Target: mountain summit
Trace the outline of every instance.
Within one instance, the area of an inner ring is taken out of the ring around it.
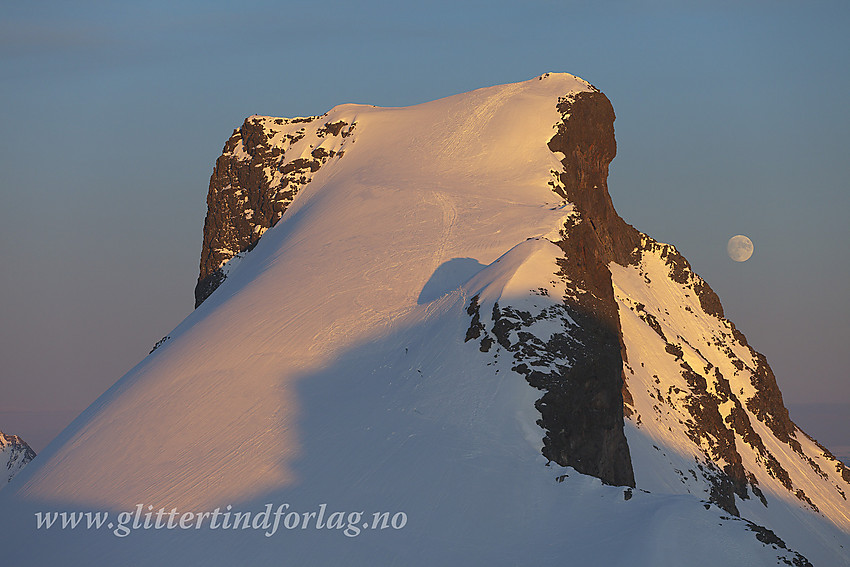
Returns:
[[[837,565],[850,563],[850,470],[791,422],[769,365],[724,315],[719,298],[672,246],[657,242],[621,220],[607,191],[607,169],[616,152],[611,102],[595,87],[569,74],[546,74],[525,82],[490,87],[403,109],[344,104],[321,116],[294,118],[251,116],[228,140],[211,176],[195,311],[86,411],[0,494],[0,532],[17,538],[29,564],[155,564],[522,565],[540,561],[613,565]],[[38,512],[104,510],[114,522],[99,529],[35,528]],[[235,513],[232,526],[210,526],[211,516]],[[284,522],[278,532],[263,525],[279,509]],[[171,511],[187,524],[165,525]]]
[[[5,465],[6,482],[8,482],[26,466],[30,462],[35,458],[36,454],[25,441],[18,436],[5,434],[0,430],[0,463]],[[3,488],[4,482],[0,478],[0,488]]]

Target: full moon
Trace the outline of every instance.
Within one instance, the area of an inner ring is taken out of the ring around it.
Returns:
[[[737,262],[743,262],[747,260],[752,256],[754,248],[753,242],[747,236],[741,235],[731,237],[727,244],[727,251],[730,258]]]

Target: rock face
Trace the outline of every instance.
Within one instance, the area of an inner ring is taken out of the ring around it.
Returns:
[[[546,431],[543,453],[550,460],[596,477],[609,484],[635,486],[628,445],[623,430],[623,363],[619,323],[608,264],[611,260],[627,258],[637,240],[637,232],[616,215],[607,190],[608,167],[616,152],[613,127],[614,111],[605,95],[595,90],[565,96],[559,101],[557,108],[561,116],[555,135],[548,144],[551,151],[563,153],[564,171],[553,171],[552,190],[575,207],[577,215],[563,227],[561,240],[555,242],[563,251],[558,276],[566,286],[562,298],[564,313],[571,322],[567,335],[534,349],[533,335],[526,332],[524,348],[515,348],[519,355],[514,370],[524,375],[531,385],[546,392],[536,404],[542,415],[539,423]],[[535,367],[555,353],[566,361],[554,372],[545,373]],[[496,328],[503,327],[512,310],[508,307],[493,314]],[[524,318],[520,312],[513,324],[521,328]]]
[[[614,112],[607,98],[600,92],[584,92],[562,98],[557,107],[563,118],[549,144],[551,151],[563,154],[563,172],[553,172],[557,180],[551,184],[554,191],[578,209],[578,221],[564,227],[564,239],[556,243],[565,251],[561,274],[583,291],[580,301],[564,300],[573,312],[583,313],[582,344],[589,347],[588,364],[574,364],[569,379],[562,381],[575,389],[559,403],[564,422],[577,420],[571,401],[581,400],[578,407],[612,407],[618,401],[613,394],[614,384],[623,387],[624,414],[638,421],[623,364],[629,360],[608,265],[639,267],[645,254],[657,254],[668,269],[667,280],[693,291],[703,315],[710,316],[728,328],[729,333],[715,342],[738,371],[749,373],[753,394],[747,398],[735,393],[718,368],[703,358],[704,368],[694,370],[684,358],[681,345],[668,342],[658,319],[641,304],[622,298],[665,343],[664,352],[678,360],[689,392],[678,407],[689,439],[700,448],[704,467],[700,472],[710,486],[710,499],[728,512],[739,515],[734,498],[749,499],[748,488],[764,503],[756,477],[743,466],[739,446],[745,445],[757,454],[755,461],[763,463],[768,474],[801,500],[816,509],[803,490],[794,486],[786,469],[767,448],[751,424],[750,415],[767,427],[774,437],[794,451],[820,476],[824,472],[803,450],[796,436],[798,429],[791,421],[774,377],[765,357],[752,349],[741,332],[725,319],[720,300],[706,282],[693,273],[688,262],[671,246],[660,244],[628,225],[617,215],[607,189],[608,166],[617,151],[613,132]],[[555,460],[619,484],[628,484],[629,473],[623,457],[613,459],[621,463],[614,475],[594,473],[572,461],[582,453],[575,442],[566,444],[572,449],[557,451]],[[594,447],[617,447],[613,453],[628,456],[628,449],[584,433],[577,436]],[[818,445],[821,455],[846,481],[849,475],[847,468],[824,448]],[[748,365],[737,356],[731,345],[745,348],[752,362]],[[611,454],[596,454],[594,463],[610,462]],[[683,308],[693,313],[689,306],[664,305],[665,311]],[[563,426],[562,431],[583,431],[581,426]],[[576,382],[584,386],[584,396],[575,390]],[[611,346],[614,342],[620,347],[616,356]],[[835,486],[843,498],[845,489]]]
[[[625,259],[634,248],[637,232],[615,213],[607,188],[608,167],[616,152],[613,124],[614,111],[606,96],[595,90],[563,97],[556,107],[561,116],[556,133],[548,144],[551,151],[562,154],[563,171],[554,172],[553,190],[574,206],[578,214],[563,230],[563,239],[555,243],[564,251],[559,274],[570,286],[564,301],[580,329],[574,362],[563,383],[562,402],[558,405],[566,422],[583,422],[580,426],[570,425],[566,429],[578,432],[577,440],[559,451],[560,462],[571,464],[569,455],[576,454],[575,447],[581,445],[586,460],[599,463],[602,472],[608,467],[613,474],[592,474],[615,484],[634,486],[634,477],[627,443],[623,431],[623,398],[628,395],[623,378],[623,350],[621,344],[621,332],[608,263]],[[598,430],[598,435],[586,435],[588,426]]]
[[[251,250],[265,231],[276,224],[297,194],[328,160],[343,156],[343,140],[352,133],[354,126],[343,121],[322,121],[323,116],[291,119],[253,116],[246,119],[227,141],[211,176],[207,200],[208,210],[205,223],[198,282],[195,289],[195,308],[199,306],[226,278],[228,261],[240,254]]]
[[[0,483],[0,489],[8,482],[30,462],[37,455],[22,438],[16,435],[7,435],[0,431],[0,463],[5,464],[4,470],[6,477],[4,482]]]

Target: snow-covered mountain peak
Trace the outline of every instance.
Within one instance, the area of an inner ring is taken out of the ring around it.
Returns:
[[[653,241],[617,216],[607,188],[608,165],[616,153],[611,103],[587,82],[567,74],[547,74],[521,83],[493,86],[402,109],[343,104],[320,116],[295,118],[251,116],[228,139],[211,177],[195,311],[157,348],[84,413],[0,497],[0,529],[34,542],[44,534],[67,556],[122,564],[143,552],[158,564],[272,562],[283,555],[300,564],[524,564],[541,561],[642,565],[835,564],[847,563],[850,472],[791,423],[768,364],[724,316],[718,297],[673,247]],[[124,541],[105,533],[56,535],[33,531],[27,521],[44,506],[130,511],[138,505],[198,512],[228,506],[247,511],[284,503],[308,512],[323,503],[337,509],[405,512],[405,529],[370,533],[354,545],[344,536],[311,528],[273,538],[248,531],[138,530]],[[38,547],[48,565],[52,548]]]
[[[6,466],[3,469],[6,476],[5,480],[0,480],[0,489],[25,467],[36,455],[26,442],[18,436],[5,434],[0,430],[0,462]]]
[[[526,82],[488,87],[411,107],[384,108],[355,104],[342,104],[321,116],[293,118],[250,116],[228,141],[212,175],[196,302],[198,306],[228,275],[227,261],[241,253],[251,250],[263,233],[278,222],[297,194],[317,175],[331,175],[345,155],[345,173],[353,172],[360,183],[376,188],[398,186],[400,178],[409,192],[424,187],[458,192],[459,183],[465,185],[463,193],[470,194],[476,189],[481,198],[522,202],[529,197],[534,204],[557,203],[557,197],[547,190],[559,160],[546,146],[561,115],[552,103],[583,92],[596,92],[590,84],[569,74],[546,74]]]

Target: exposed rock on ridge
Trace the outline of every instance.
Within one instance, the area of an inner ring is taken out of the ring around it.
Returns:
[[[467,311],[472,318],[465,340],[479,339],[481,351],[489,352],[493,344],[508,351],[513,357],[513,370],[525,377],[529,384],[545,393],[535,404],[541,415],[537,424],[545,430],[542,453],[550,461],[596,477],[608,484],[635,487],[635,479],[628,445],[624,432],[624,409],[623,350],[617,308],[608,264],[613,257],[626,261],[640,240],[639,234],[616,214],[607,191],[608,167],[616,152],[613,126],[614,112],[607,98],[595,89],[591,92],[572,93],[558,101],[558,109],[562,118],[548,148],[563,155],[563,171],[552,171],[551,189],[575,207],[575,213],[561,231],[561,241],[554,242],[564,254],[556,260],[560,270],[556,275],[563,286],[558,292],[558,304],[538,313],[508,305],[494,304],[491,317],[492,329],[483,323],[477,296],[472,298]],[[555,324],[562,329],[543,341],[531,331],[536,323],[544,320]],[[555,289],[543,287],[531,293],[542,295],[556,293]]]
[[[578,208],[582,219],[590,224],[583,236],[591,237],[591,242],[586,245],[586,252],[605,264],[613,260],[623,265],[629,262],[640,241],[639,232],[624,221],[615,211],[607,186],[607,178],[610,163],[616,155],[616,144],[613,124],[616,117],[611,103],[603,93],[597,91],[579,93],[561,98],[557,107],[562,117],[555,134],[548,144],[551,151],[564,154],[561,162],[565,169],[561,172],[552,171],[559,183],[553,183],[553,190]]]
[[[228,140],[210,178],[199,278],[195,290],[195,308],[199,306],[227,277],[226,263],[238,254],[251,251],[263,233],[278,222],[295,196],[330,159],[343,154],[341,141],[352,133],[354,126],[342,121],[331,123],[321,120],[324,116],[288,119],[256,116],[248,117]],[[336,137],[334,144],[326,142]]]
[[[564,251],[560,275],[575,291],[564,300],[574,320],[581,321],[576,335],[580,343],[592,347],[584,362],[577,359],[563,378],[550,387],[549,396],[558,391],[558,401],[540,423],[547,429],[546,457],[617,484],[634,484],[628,445],[620,439],[624,415],[630,418],[635,411],[626,371],[629,360],[612,283],[610,265],[641,266],[644,254],[658,257],[667,265],[667,278],[695,295],[701,310],[728,328],[728,335],[715,340],[738,371],[749,373],[753,395],[733,391],[727,378],[715,366],[693,367],[683,357],[682,347],[694,350],[684,337],[667,338],[658,319],[639,304],[631,307],[666,344],[666,351],[677,360],[688,392],[677,406],[701,464],[696,469],[710,487],[708,498],[731,514],[739,515],[734,498],[749,499],[751,493],[767,505],[755,474],[744,467],[741,446],[746,444],[769,475],[810,508],[818,509],[805,492],[793,483],[789,474],[755,430],[751,420],[762,422],[778,440],[786,444],[820,476],[825,476],[819,465],[803,451],[774,377],[765,357],[751,348],[742,333],[726,320],[719,298],[706,282],[693,272],[688,261],[671,246],[661,244],[631,227],[616,213],[607,188],[608,167],[616,152],[613,125],[615,112],[605,95],[595,90],[561,97],[557,107],[562,117],[548,148],[563,155],[561,172],[553,171],[552,189],[575,207],[578,215],[565,226],[558,246]],[[850,475],[847,468],[822,447],[822,455],[846,481]],[[745,362],[735,353],[744,348],[752,361]],[[623,409],[616,422],[610,418],[614,407]],[[599,464],[617,462],[613,471]],[[604,431],[608,443],[601,443],[599,435]],[[592,406],[595,412],[575,411]],[[681,307],[670,304],[670,311]],[[632,416],[640,423],[641,415]]]
[[[558,105],[562,120],[555,135],[549,142],[550,150],[563,153],[564,172],[554,172],[553,190],[575,206],[579,220],[563,228],[561,241],[556,243],[564,252],[559,275],[569,287],[564,302],[571,317],[578,325],[575,331],[578,344],[572,348],[572,364],[559,380],[553,382],[542,400],[545,404],[541,425],[548,431],[543,454],[558,463],[598,477],[612,484],[635,486],[628,445],[623,430],[623,388],[621,335],[608,264],[612,257],[625,258],[632,249],[636,231],[624,223],[616,213],[607,190],[608,167],[616,152],[613,126],[614,116],[613,108],[604,94],[597,91],[577,93],[562,99]]]
[[[7,435],[0,431],[0,456],[2,456],[1,462],[5,465],[4,469],[7,481],[0,483],[0,489],[8,482],[36,456],[36,454],[23,439],[16,435]]]

